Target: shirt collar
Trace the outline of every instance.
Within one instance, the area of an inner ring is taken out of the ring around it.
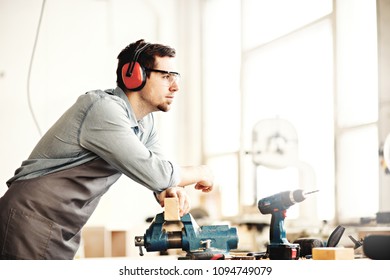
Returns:
[[[113,91],[112,94],[117,96],[124,100],[127,106],[129,114],[129,118],[131,123],[131,127],[133,128],[135,132],[139,131],[140,133],[144,132],[143,122],[142,118],[140,121],[137,121],[134,111],[129,101],[127,96],[124,92],[120,87],[116,87]]]

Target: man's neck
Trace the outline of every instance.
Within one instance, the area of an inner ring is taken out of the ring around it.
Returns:
[[[147,115],[152,112],[151,108],[144,103],[139,94],[135,92],[131,92],[126,94],[134,112],[135,116],[137,120],[138,121],[142,119]]]

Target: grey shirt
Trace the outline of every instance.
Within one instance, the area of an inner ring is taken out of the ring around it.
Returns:
[[[158,193],[169,187],[177,185],[179,181],[179,167],[172,162],[164,159],[159,144],[153,114],[149,114],[141,120],[137,122],[136,118],[127,97],[120,88],[103,91],[99,90],[92,91],[79,97],[76,103],[64,113],[60,119],[54,124],[42,138],[29,156],[15,172],[15,176],[6,182],[9,187],[14,180],[28,179],[71,168],[85,163],[100,157],[120,172],[146,187]]]
[[[137,123],[134,113],[126,96],[119,87],[114,90],[100,91],[92,91],[79,97],[76,103],[68,109],[41,139],[28,158],[15,172],[15,176],[7,181],[8,189],[0,199],[0,259],[72,259],[79,248],[81,230],[97,206],[100,199],[116,181],[123,174],[153,191],[158,193],[169,187],[176,186],[179,182],[179,167],[163,158],[158,143],[154,120],[151,113]]]

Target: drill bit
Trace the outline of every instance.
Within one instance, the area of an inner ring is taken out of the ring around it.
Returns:
[[[306,195],[314,193],[319,192],[319,190],[315,190],[313,191],[305,192],[304,194]]]

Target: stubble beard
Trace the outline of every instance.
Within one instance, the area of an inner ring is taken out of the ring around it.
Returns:
[[[167,103],[162,103],[157,106],[157,109],[163,112],[168,112],[170,110],[171,106],[170,107],[171,103],[171,102]]]

